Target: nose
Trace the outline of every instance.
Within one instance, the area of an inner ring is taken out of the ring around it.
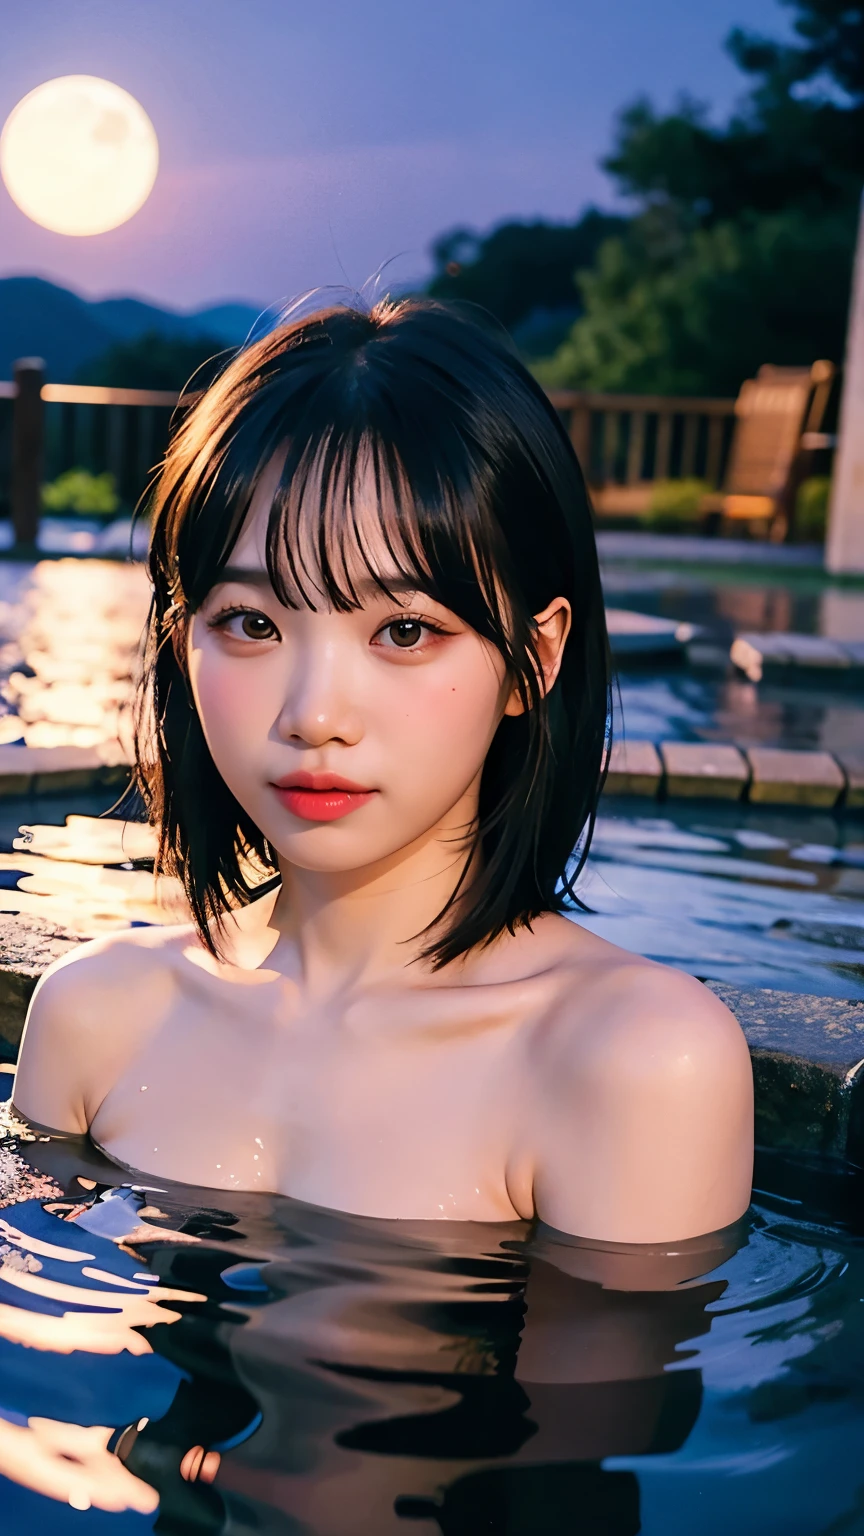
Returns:
[[[329,638],[298,646],[292,659],[291,671],[285,696],[276,724],[276,735],[280,741],[308,748],[320,747],[332,741],[354,746],[363,736],[362,718],[356,700],[352,699],[350,662],[337,642]]]

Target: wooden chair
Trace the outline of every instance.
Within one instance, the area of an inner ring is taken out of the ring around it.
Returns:
[[[830,445],[831,440],[821,430],[836,371],[831,363],[820,359],[810,369],[762,365],[755,378],[743,382],[735,407],[736,423],[723,490],[705,497],[701,505],[709,527],[726,520],[748,525],[750,531],[782,543],[792,524],[796,492],[814,451]]]

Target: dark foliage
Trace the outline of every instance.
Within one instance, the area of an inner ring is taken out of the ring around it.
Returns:
[[[601,243],[627,226],[625,219],[590,208],[576,223],[567,224],[507,222],[484,237],[469,229],[456,229],[438,238],[432,250],[435,271],[428,291],[437,298],[475,303],[483,307],[515,333],[535,316],[562,314],[571,321],[582,308],[575,273],[592,265]]]
[[[661,115],[643,98],[620,113],[613,150],[604,166],[639,209],[626,233],[601,245],[593,270],[579,277],[586,309],[552,359],[536,371],[546,384],[604,389],[729,394],[762,362],[806,364],[821,356],[841,362],[859,200],[864,174],[864,5],[834,0],[781,0],[796,11],[793,41],[780,43],[736,30],[726,46],[754,85],[739,111],[724,126],[712,123],[705,107],[685,97],[673,113]]]
[[[637,219],[625,238],[607,243],[593,272],[585,275],[586,313],[551,359],[535,369],[548,387],[590,387],[625,392],[735,396],[743,378],[752,376],[764,361],[787,366],[842,357],[851,252],[855,231],[855,216],[845,208],[812,220],[801,210],[739,217],[685,232],[665,224],[669,211],[664,207]]]
[[[685,96],[674,113],[660,117],[645,98],[625,109],[618,119],[615,148],[603,164],[626,194],[648,201],[673,201],[699,223],[708,223],[747,211],[772,213],[802,206],[814,212],[855,202],[864,178],[864,5],[845,5],[842,0],[782,0],[799,12],[794,25],[803,45],[773,42],[736,29],[726,45],[740,68],[754,78],[754,86],[742,109],[724,126],[711,125],[705,107]]]
[[[206,335],[188,337],[167,335],[158,331],[150,331],[129,341],[119,342],[83,366],[78,373],[76,382],[114,387],[174,391],[181,391],[194,373],[204,365],[212,362],[214,366],[204,369],[203,381],[208,381],[230,355],[219,340]]]

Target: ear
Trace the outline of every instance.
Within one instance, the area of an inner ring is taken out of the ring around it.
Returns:
[[[571,628],[572,612],[569,600],[557,596],[541,613],[535,615],[533,621],[535,628],[534,639],[540,665],[542,692],[547,695],[557,679],[563,657],[564,647]],[[505,715],[517,716],[523,713],[523,705],[518,690],[514,688],[509,695],[504,711]]]

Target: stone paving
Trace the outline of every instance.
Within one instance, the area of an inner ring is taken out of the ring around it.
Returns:
[[[846,777],[839,762],[827,752],[804,752],[754,746],[746,753],[750,768],[749,801],[762,804],[799,804],[831,809],[837,804],[846,787]]]
[[[745,756],[737,747],[725,744],[668,742],[661,744],[660,755],[665,777],[665,790],[670,797],[703,798],[740,800],[751,777]]]
[[[734,744],[663,742],[657,747],[652,742],[624,739],[613,743],[605,791],[609,795],[743,800],[764,805],[796,805],[813,808],[854,810],[864,806],[864,752],[833,755],[826,752],[759,747],[740,749]]]

